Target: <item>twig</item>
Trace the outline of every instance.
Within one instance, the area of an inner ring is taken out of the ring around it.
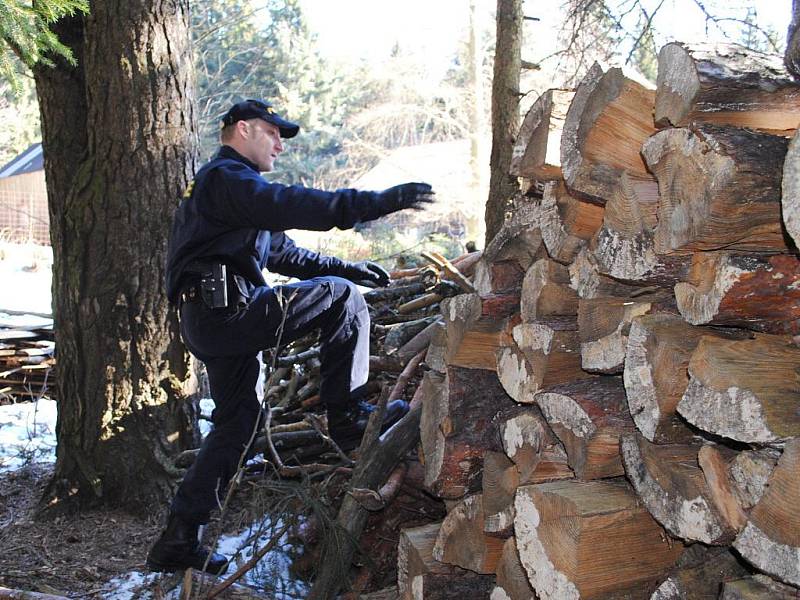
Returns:
[[[400,398],[411,377],[423,359],[428,349],[423,349],[411,358],[397,379],[393,388],[387,399],[387,404]]]
[[[209,591],[205,600],[210,600],[214,598],[241,578],[245,574],[253,568],[264,555],[272,549],[289,529],[290,525],[286,524],[280,531],[272,536],[265,546],[261,548],[245,563],[241,566],[229,577]]]

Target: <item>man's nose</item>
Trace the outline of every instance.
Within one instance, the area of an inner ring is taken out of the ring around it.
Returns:
[[[285,149],[284,148],[283,146],[280,138],[278,138],[275,146],[275,150],[280,153],[281,152]]]

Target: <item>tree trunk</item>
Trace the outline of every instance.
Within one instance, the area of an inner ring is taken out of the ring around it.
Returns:
[[[616,186],[621,173],[627,172],[634,186],[640,183],[651,187],[652,175],[648,172],[640,154],[642,143],[656,131],[652,119],[652,110],[655,100],[655,93],[650,83],[632,80],[618,67],[606,69],[595,63],[579,85],[567,114],[562,135],[561,160],[564,178],[570,189],[583,195],[600,204],[605,204]]]
[[[687,44],[672,42],[661,48],[658,59],[658,74],[655,110],[655,122],[661,126],[685,126],[692,122],[743,127],[779,135],[791,135],[800,123],[800,89],[783,66],[780,55],[757,52],[735,44]]]
[[[649,138],[642,148],[642,154],[659,181],[660,200],[655,238],[655,251],[661,254],[724,249],[758,252],[785,252],[787,248],[781,221],[781,179],[788,141],[784,138],[728,126],[696,125],[687,128],[664,130]]]
[[[177,321],[162,291],[167,238],[174,205],[191,177],[194,153],[194,125],[191,56],[188,31],[188,3],[180,0],[96,1],[86,22],[69,18],[57,26],[77,55],[78,67],[37,68],[35,73],[41,108],[54,259],[53,299],[56,340],[59,349],[58,376],[59,407],[57,464],[44,500],[52,507],[106,503],[150,510],[171,495],[176,475],[165,455],[192,440],[189,407],[194,384],[189,358],[179,339]]]
[[[560,157],[561,135],[567,111],[574,95],[573,90],[551,89],[545,92],[534,102],[523,121],[513,149],[510,170],[511,174],[541,181],[561,178],[561,161]]]
[[[768,333],[796,335],[800,333],[800,259],[793,255],[778,255],[770,257],[719,252],[715,253],[698,253],[693,256],[691,269],[687,280],[674,286],[678,309],[688,322],[695,325],[711,324],[738,327]]]
[[[797,474],[800,469],[800,439],[796,438],[787,443],[785,450],[769,481],[766,493],[751,512],[749,522],[734,542],[733,546],[747,561],[771,576],[795,586],[800,586],[800,530],[796,511],[800,505],[800,479]]]
[[[535,591],[542,600],[571,600],[601,598],[626,598],[632,600],[648,598],[662,577],[676,562],[682,551],[681,545],[670,543],[663,530],[641,505],[636,495],[626,482],[587,482],[567,481],[527,486],[519,489],[516,499],[515,533],[521,562]]]
[[[774,336],[763,334],[754,339],[731,340],[708,337],[700,339],[688,365],[689,383],[676,409],[689,423],[704,431],[738,441],[754,444],[767,444],[784,441],[791,437],[800,436],[800,382],[797,375],[800,364],[800,349],[793,344],[788,336]]]
[[[497,27],[492,94],[492,128],[493,136],[490,163],[490,181],[489,194],[486,205],[486,245],[492,240],[502,226],[509,203],[518,191],[517,179],[510,174],[510,169],[514,140],[519,128],[519,86],[521,67],[521,50],[523,17],[522,0],[497,0]]]

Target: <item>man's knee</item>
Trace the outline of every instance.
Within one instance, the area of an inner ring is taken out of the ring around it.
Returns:
[[[359,309],[366,307],[366,303],[357,285],[350,281],[344,278],[336,276],[326,276],[318,279],[326,282],[331,288],[331,293],[333,297],[333,301],[342,300],[352,307]]]

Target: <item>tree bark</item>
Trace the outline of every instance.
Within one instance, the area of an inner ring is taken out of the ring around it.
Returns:
[[[800,586],[800,531],[798,527],[797,508],[800,504],[800,479],[797,475],[800,468],[800,439],[796,438],[787,443],[783,454],[771,477],[765,494],[751,512],[749,522],[733,543],[734,548],[750,563],[771,576],[795,586]]]
[[[657,177],[661,196],[655,233],[655,251],[660,254],[726,249],[759,252],[784,252],[788,249],[781,224],[781,177],[788,144],[785,138],[728,126],[696,125],[687,128],[664,130],[649,138],[641,149],[648,165]]]
[[[616,374],[623,372],[631,323],[636,317],[664,311],[664,305],[660,302],[638,301],[621,298],[605,298],[580,299],[578,310],[578,329],[581,346],[581,365],[584,370],[595,373]]]
[[[486,205],[486,246],[493,239],[503,224],[510,201],[518,191],[518,185],[515,177],[510,174],[510,167],[514,140],[519,128],[519,88],[521,65],[522,24],[523,20],[522,0],[497,0],[495,57],[492,90],[492,130],[493,134],[490,164],[490,179],[489,194]]]
[[[796,247],[800,247],[800,133],[796,133],[789,144],[783,168],[782,183],[782,198],[781,196],[783,222],[787,232],[793,240]],[[800,41],[800,35],[797,40]]]
[[[668,542],[663,530],[642,506],[632,489],[624,482],[586,482],[568,481],[521,487],[517,494],[515,528],[517,545],[521,562],[536,593],[543,600],[568,600],[606,598],[648,599],[659,581],[676,562],[682,551],[681,545]]]
[[[674,536],[689,541],[698,541],[706,544],[727,545],[732,541],[737,532],[736,526],[725,519],[725,515],[719,512],[712,499],[702,471],[697,464],[699,446],[670,444],[660,445],[652,444],[639,434],[624,436],[621,442],[622,458],[628,478],[650,514]]]
[[[189,358],[179,339],[177,321],[162,291],[167,238],[174,205],[191,177],[195,151],[191,56],[188,31],[188,3],[181,0],[140,0],[132,2],[106,0],[92,3],[92,13],[83,22],[75,17],[57,24],[58,31],[75,52],[79,66],[37,67],[35,74],[41,109],[54,260],[53,294],[56,341],[59,348],[58,377],[59,414],[57,460],[54,476],[43,501],[53,508],[104,503],[149,510],[171,495],[176,475],[166,454],[193,442],[190,402],[195,384]]]
[[[800,403],[800,381],[797,376],[800,365],[800,351],[787,336],[772,336],[764,334],[753,339],[731,340],[707,337],[700,339],[688,365],[689,383],[676,410],[691,424],[707,432],[750,444],[770,444],[784,441],[791,437],[800,436],[800,412],[796,409]]]
[[[659,53],[655,121],[660,126],[685,126],[692,122],[744,127],[772,134],[791,136],[800,123],[798,112],[800,105],[800,89],[785,68],[780,55],[757,52],[736,44],[713,44],[709,43],[687,44],[675,42],[663,46]]]
[[[566,265],[570,264],[581,250],[585,247],[600,227],[603,220],[604,208],[595,204],[582,201],[569,193],[562,180],[558,182],[549,182],[545,187],[541,203],[539,220],[542,238],[548,253],[552,259]]]
[[[711,324],[738,327],[768,333],[796,335],[800,333],[800,261],[795,255],[778,255],[769,257],[721,252],[717,253],[698,253],[693,256],[691,269],[687,281],[678,283],[675,288],[678,309],[688,322],[695,325]]]
[[[617,67],[606,69],[596,62],[578,86],[567,114],[562,134],[561,159],[564,178],[569,188],[602,205],[610,198],[622,172],[627,172],[634,184],[652,182],[652,176],[647,170],[640,153],[642,143],[656,131],[652,121],[652,110],[655,100],[655,93],[650,83],[633,80]]]
[[[599,377],[594,379],[585,379],[553,387],[546,392],[538,395],[536,400],[550,426],[566,450],[570,466],[578,479],[587,480],[623,476],[625,472],[621,461],[619,440],[621,436],[635,432],[635,426],[628,410],[623,383],[619,377]]]
[[[501,450],[495,417],[514,404],[501,387],[493,371],[449,366],[446,377],[430,373],[426,374],[423,385],[430,386],[423,401],[423,414],[420,428],[425,468],[425,485],[436,496],[448,499],[456,499],[479,490],[484,453],[488,450]]]
[[[510,171],[512,175],[543,181],[561,178],[561,160],[560,155],[561,135],[567,111],[574,95],[573,90],[551,89],[543,93],[533,104],[524,118],[512,152]]]
[[[511,338],[501,340],[502,344],[497,353],[497,374],[506,392],[516,401],[522,403],[534,403],[536,394],[550,386],[593,376],[580,368],[580,346],[575,318],[558,317],[535,323],[521,323],[513,328]]]

